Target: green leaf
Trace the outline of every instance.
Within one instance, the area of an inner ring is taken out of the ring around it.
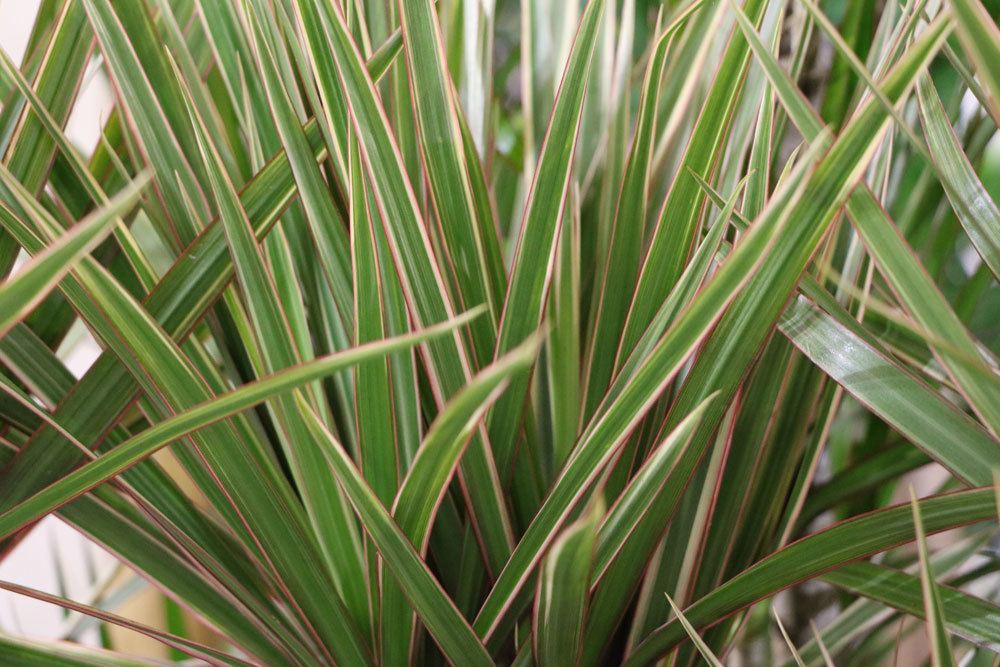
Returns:
[[[606,271],[598,291],[595,320],[588,357],[585,416],[589,417],[603,395],[612,376],[619,338],[628,312],[628,303],[620,295],[634,288],[642,247],[656,124],[656,112],[660,99],[661,81],[668,51],[675,35],[685,24],[690,14],[700,8],[702,3],[696,2],[689,5],[658,37],[645,75],[634,136],[628,156],[612,222],[610,245],[606,260],[607,266],[616,269]]]
[[[393,521],[388,511],[379,501],[342,448],[300,397],[299,405],[310,420],[310,425],[317,437],[325,437],[327,446],[325,451],[337,478],[354,507],[366,531],[376,545],[387,566],[444,654],[453,664],[470,665],[493,665],[491,658],[451,599],[447,596],[405,535]]]
[[[564,212],[563,230],[559,242],[547,317],[551,327],[545,351],[545,377],[551,427],[551,443],[547,449],[549,453],[537,452],[539,445],[532,445],[539,462],[546,464],[546,477],[552,477],[562,466],[569,455],[579,432],[581,417],[582,381],[580,365],[582,340],[581,327],[581,223],[576,194],[571,193],[569,204]],[[525,469],[533,463],[522,457],[519,461]]]
[[[412,346],[435,336],[446,335],[479,314],[472,312],[447,322],[410,334],[346,350],[287,369],[240,387],[154,425],[62,478],[0,516],[0,535],[4,536],[56,509],[61,505],[105,482],[162,448],[195,431],[283,393],[368,359],[378,357],[394,350]]]
[[[643,262],[627,319],[621,345],[625,355],[632,349],[680,275],[694,244],[704,196],[696,181],[689,176],[689,171],[707,178],[718,165],[725,142],[724,137],[735,110],[749,58],[749,50],[745,41],[735,34],[728,44],[677,171],[679,175],[672,183],[657,219]],[[767,2],[760,0],[748,0],[743,9],[754,23],[762,18]]]
[[[415,459],[392,505],[392,515],[402,532],[423,557],[426,553],[432,524],[465,447],[485,412],[505,388],[511,375],[527,368],[534,358],[537,346],[536,340],[529,340],[481,371],[446,406],[428,430]],[[383,627],[392,630],[382,633],[382,659],[385,664],[407,664],[411,648],[411,613],[401,590],[391,582],[383,581],[382,612]]]
[[[473,345],[479,365],[493,357],[497,326],[502,300],[507,287],[494,220],[490,208],[476,208],[469,161],[478,161],[477,154],[464,152],[462,131],[459,118],[461,111],[444,59],[444,47],[432,0],[420,0],[412,2],[399,2],[399,13],[419,142],[436,215],[454,277],[458,301],[468,307],[487,303],[489,317],[480,318],[472,327]]]
[[[262,76],[273,119],[294,176],[299,195],[322,268],[334,297],[343,326],[349,330],[354,316],[350,272],[350,246],[347,232],[339,221],[332,197],[319,169],[305,133],[296,114],[292,99],[283,81],[276,52],[277,48],[261,24],[262,17],[248,8],[255,56]]]
[[[107,648],[116,622],[212,664],[323,665],[670,663],[682,667],[733,655],[786,666],[884,662],[927,615],[916,553],[901,546],[917,534],[909,508],[886,508],[903,477],[929,463],[938,468],[942,493],[922,505],[928,528],[968,537],[925,554],[935,575],[932,628],[973,667],[987,667],[997,642],[995,605],[970,595],[996,574],[984,549],[994,535],[1000,455],[997,356],[997,181],[996,28],[984,21],[983,1],[843,4],[806,1],[798,14],[776,0],[591,3],[319,0],[42,0],[22,58],[0,55],[0,267],[41,254],[25,275],[0,288],[0,559],[53,513],[134,571],[126,591],[148,582],[165,596],[166,632],[146,626],[114,608],[120,593],[84,555],[87,585],[73,602],[0,581],[0,585],[69,609],[62,641],[79,643],[93,629]],[[112,663],[118,656],[7,642],[0,636],[0,664]],[[838,589],[836,597],[809,584],[794,593],[810,612],[785,633],[766,598],[815,578]],[[108,212],[148,170],[153,184],[117,215]],[[95,128],[84,115],[106,88],[112,92]],[[834,58],[814,58],[819,29]],[[219,639],[209,647],[194,638],[202,625]],[[453,321],[475,303],[482,317]]]
[[[554,533],[601,470],[611,459],[632,429],[640,420],[689,355],[709,332],[766,257],[780,230],[786,227],[788,206],[799,194],[795,188],[789,188],[785,195],[772,200],[775,204],[742,240],[730,258],[670,327],[622,390],[599,415],[581,437],[573,453],[495,584],[476,618],[475,627],[481,636],[491,636],[540,557],[543,550],[555,537]]]
[[[222,482],[227,501],[234,504],[241,519],[229,518],[237,530],[243,529],[245,540],[259,541],[269,547],[269,560],[290,597],[295,596],[300,614],[309,614],[312,633],[323,640],[320,652],[332,651],[342,659],[369,661],[368,649],[344,609],[340,598],[323,593],[331,583],[320,565],[315,540],[307,531],[302,509],[293,498],[292,492],[272,461],[250,443],[239,440],[225,423],[206,427],[191,437]],[[125,349],[118,350],[119,357],[131,365],[141,364],[143,371],[133,370],[134,377],[149,386],[149,394],[167,399],[166,409],[177,412],[212,397],[209,389],[187,360],[141,308],[95,263],[84,261],[77,271],[82,284],[72,283],[76,289],[65,292],[95,327],[102,320],[93,310],[98,306],[102,312],[113,312],[120,331],[102,333],[102,338]],[[22,206],[32,207],[10,179],[4,184],[20,198]],[[44,228],[53,226],[42,211],[35,211],[37,223]]]
[[[107,62],[113,73],[126,107],[126,117],[139,139],[144,154],[155,174],[154,185],[170,218],[175,241],[183,248],[192,242],[210,217],[202,189],[178,142],[177,136],[169,123],[125,29],[108,0],[82,0]]]
[[[13,667],[43,667],[53,665],[57,667],[152,667],[155,663],[147,660],[130,657],[114,652],[71,644],[54,644],[50,642],[37,642],[1,634],[0,639],[0,658]]]
[[[599,581],[654,499],[667,484],[682,485],[687,482],[674,474],[676,464],[682,457],[696,429],[709,402],[714,399],[714,394],[682,421],[653,451],[632,478],[601,523],[594,568],[594,582]]]
[[[934,350],[976,412],[995,436],[1000,432],[1000,380],[985,367],[975,342],[923,267],[919,264],[902,235],[867,187],[861,187],[847,202],[848,213],[887,280],[920,326],[934,333],[948,345],[931,344]],[[775,65],[772,58],[757,40],[755,52],[764,64],[779,96],[793,121],[808,139],[820,130],[820,122],[807,103]],[[744,32],[753,32],[745,20],[740,20]]]
[[[779,236],[767,260],[740,291],[703,346],[673,404],[664,428],[671,429],[710,394],[719,390],[721,399],[711,404],[681,465],[691,472],[707,448],[726,409],[773,328],[807,264],[824,238],[838,211],[853,190],[874,150],[880,142],[888,120],[884,106],[871,99],[852,119],[804,182],[802,195],[794,201],[788,214],[796,223]],[[617,618],[635,586],[639,574],[633,565],[650,559],[678,501],[671,492],[658,496],[620,557],[623,563],[620,570],[608,572],[616,586],[606,594],[618,596],[616,602],[607,602],[609,618]],[[890,99],[897,99],[905,94],[927,61],[939,48],[946,30],[946,23],[940,20],[931,24],[886,81],[884,91]],[[741,24],[750,24],[743,16]],[[697,625],[689,612],[688,617]]]
[[[977,68],[977,72],[989,92],[989,110],[996,123],[1000,124],[1000,31],[993,19],[979,0],[956,0],[951,4],[962,43],[966,51]]]
[[[632,351],[622,363],[613,382],[604,399],[605,402],[617,395],[626,381],[645,359],[662,334],[697,294],[698,290],[708,276],[710,269],[729,226],[729,220],[733,215],[740,191],[738,187],[727,202],[720,198],[715,202],[723,208],[718,219],[705,236],[679,280]]]
[[[383,358],[358,366],[355,371],[355,396],[364,397],[356,402],[359,451],[363,475],[383,504],[390,504],[397,491],[400,471],[398,444],[393,421],[389,361]],[[375,220],[369,206],[369,197],[356,146],[351,145],[349,149],[351,236],[354,275],[355,343],[359,344],[386,337],[387,327],[376,243]]]
[[[383,108],[339,7],[314,0],[302,0],[316,5],[315,10],[321,21],[329,55],[336,61],[338,74],[348,105],[369,181],[374,193],[388,241],[413,320],[419,325],[449,318],[454,312],[425,224]],[[473,440],[463,460],[461,479],[474,511],[474,519],[491,567],[500,568],[507,559],[513,539],[505,500],[500,490],[496,468],[488,442],[479,434]],[[457,337],[441,338],[426,347],[435,400],[440,403],[457,393],[471,375],[470,356],[461,339]]]
[[[697,601],[686,610],[686,616],[694,628],[706,627],[737,611],[796,583],[810,579],[836,567],[914,540],[916,536],[911,506],[899,505],[848,520],[804,538],[765,558]],[[996,515],[991,489],[981,488],[947,495],[936,496],[919,501],[925,529],[929,534],[992,518]],[[665,654],[680,642],[687,635],[679,623],[671,622],[660,627],[641,643],[624,664],[629,666],[644,665]]]
[[[41,301],[78,260],[90,253],[110,232],[113,225],[123,213],[132,208],[143,188],[148,181],[148,177],[142,177],[135,181],[106,206],[74,226],[42,251],[13,278],[0,285],[0,336],[5,335],[9,329]]]
[[[182,338],[218,297],[232,276],[232,268],[222,227],[217,221],[208,227],[178,259],[145,301],[144,306],[172,336]],[[84,376],[77,391],[70,394],[57,412],[61,423],[85,443],[98,438],[133,400],[136,386],[125,367],[118,363],[114,355],[108,351],[100,357]],[[10,470],[4,472],[0,507],[7,508],[72,468],[80,459],[79,451],[62,441],[62,436],[49,428],[36,434],[23,449]],[[241,193],[241,203],[253,225],[257,239],[263,239],[295,194],[295,183],[286,157],[282,151],[268,162]],[[304,128],[314,155],[323,155],[317,124],[311,121]],[[206,3],[204,8],[223,8],[225,3]]]
[[[923,604],[922,584],[919,577],[888,567],[867,562],[859,562],[842,567],[823,576],[822,580],[850,592],[878,601],[896,609],[921,618],[926,614]],[[962,637],[972,642],[995,650],[1000,648],[1000,608],[988,601],[938,583],[934,585],[940,598],[940,607],[947,631]]]
[[[801,296],[792,301],[782,316],[779,326],[784,334],[811,360],[855,397],[961,479],[974,485],[989,484],[992,469],[1000,465],[1000,448],[995,440],[975,422],[916,377],[901,367],[870,340],[868,335],[831,300],[818,285],[809,292],[824,299],[821,306],[836,314],[832,316]]]
[[[998,453],[996,442],[981,426],[892,359],[881,347],[870,333],[861,326],[811,277],[805,276],[800,284],[801,297],[791,301],[779,321],[779,329],[814,363],[855,397],[956,475],[974,485],[988,484]],[[708,194],[719,204],[724,202],[711,190]],[[737,215],[733,219],[742,228],[746,223]]]
[[[90,30],[81,2],[64,2],[51,27],[51,35],[34,80],[34,91],[52,116],[62,123],[67,122],[79,83],[85,72],[90,44]],[[41,192],[54,154],[55,146],[37,117],[26,105],[14,118],[18,123],[5,148],[4,162],[15,176],[21,180],[32,193]],[[17,255],[17,245],[11,237],[0,230],[0,276],[7,276]],[[18,110],[18,105],[4,101],[4,112]]]
[[[220,651],[199,643],[117,615],[105,612],[92,606],[76,603],[66,598],[45,593],[38,590],[5,582],[0,582],[0,589],[16,594],[57,605],[68,611],[72,610],[123,627],[151,638],[173,648],[178,649],[182,658],[189,655],[194,658],[227,665],[250,665],[251,663],[231,657]]]
[[[976,174],[962,148],[948,119],[941,101],[929,76],[924,76],[919,80],[917,90],[922,123],[931,156],[937,163],[937,169],[946,193],[957,215],[973,245],[995,277],[1000,280],[1000,210]]]
[[[185,337],[196,321],[218,297],[232,276],[232,267],[222,226],[217,223],[209,227],[177,262],[144,302],[145,309],[173,336]],[[85,443],[98,439],[135,397],[136,382],[111,351],[100,357],[84,376],[77,391],[71,393],[57,411],[58,421]],[[22,451],[11,470],[5,474],[2,494],[4,507],[23,499],[72,467],[80,458],[79,451],[63,443],[60,434],[48,429],[36,435]],[[294,192],[294,183],[283,153],[270,162],[243,192],[241,200],[259,239],[270,229]],[[312,124],[314,141],[318,139],[316,127]]]
[[[160,51],[166,55],[158,59],[165,79],[172,68],[177,86],[165,86],[159,91],[162,100],[164,95],[175,95],[170,101],[176,119],[174,124],[185,126],[188,119],[183,103],[181,90],[185,89],[203,119],[231,178],[237,178],[248,159],[243,145],[237,142],[230,144],[226,124],[213,102],[207,84],[202,79],[196,59],[196,48],[190,48],[185,39],[184,30],[178,22],[178,15],[182,15],[183,8],[172,9],[168,0],[154,0],[159,25],[166,48]],[[192,132],[187,145],[195,147],[195,132]],[[138,39],[134,32],[132,36],[133,43]],[[203,179],[208,174],[199,174]]]
[[[58,122],[45,107],[42,101],[10,60],[6,54],[0,54],[0,65],[8,76],[14,80],[15,84],[25,98],[63,158],[70,163],[70,167],[93,204],[104,206],[108,204],[108,198],[69,140],[63,133]],[[146,257],[123,222],[114,226],[114,233],[144,289],[148,291],[155,283],[154,273]]]
[[[604,512],[603,503],[597,498],[580,519],[562,531],[549,550],[541,566],[536,596],[533,623],[533,634],[535,661],[540,667],[577,665],[583,645],[583,634],[587,609],[589,585],[598,525]]]
[[[512,261],[510,284],[503,310],[496,346],[497,354],[502,354],[528,337],[540,324],[555,260],[556,243],[560,228],[562,210],[566,202],[588,77],[604,2],[600,0],[590,0],[586,7],[554,102],[550,124],[544,139],[523,215],[515,254]],[[511,469],[529,377],[525,375],[512,379],[511,386],[486,418],[499,474],[506,476]]]
[[[365,584],[366,576],[360,540],[345,502],[337,488],[328,485],[329,473],[319,443],[311,438],[306,424],[290,397],[281,397],[272,403],[285,455],[290,465],[332,577],[359,626],[366,627],[370,624],[370,605]],[[283,310],[276,286],[257,244],[251,224],[240,204],[235,188],[226,173],[221,158],[210,142],[204,122],[196,113],[192,101],[190,109],[196,130],[199,148],[208,171],[213,196],[219,205],[219,215],[229,243],[238,282],[248,309],[266,372],[271,373],[302,363],[294,346],[291,325]]]
[[[924,606],[924,616],[930,645],[931,663],[934,667],[951,667],[955,665],[943,615],[941,596],[930,567],[926,538],[920,505],[911,485],[910,490],[912,514],[920,566],[920,576]]]
[[[722,667],[722,664],[686,618],[683,613],[670,596],[665,594],[670,606],[674,613],[678,622],[681,623],[684,629],[702,657],[711,667]]]
[[[261,612],[258,605],[244,604],[240,584],[233,582],[227,591],[207,577],[205,572],[176,553],[172,542],[134,512],[130,513],[107,487],[101,487],[61,508],[58,514],[121,559],[131,563],[147,576],[169,590],[176,599],[183,599],[189,610],[230,636],[236,645],[266,661],[281,662],[309,654],[288,627],[270,622],[278,619],[273,612]],[[138,477],[138,473],[149,470],[148,461],[125,473],[123,477],[152,503],[170,482],[163,475]],[[208,547],[212,540],[204,540],[204,533],[192,530],[188,535]],[[6,465],[13,454],[9,449],[0,449],[0,459]],[[176,525],[190,529],[191,522],[177,521]],[[190,502],[185,498],[178,504],[190,510]],[[155,486],[144,484],[149,477]],[[111,437],[113,443],[120,441]]]

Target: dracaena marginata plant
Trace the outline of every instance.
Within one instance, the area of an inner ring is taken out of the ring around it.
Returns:
[[[85,577],[82,595],[0,580],[7,601],[25,595],[67,610],[61,629],[0,626],[0,665],[422,665],[877,664],[890,660],[995,666],[1000,645],[995,475],[1000,466],[1000,29],[979,0],[42,0],[21,62],[0,58],[0,558],[19,550],[44,516],[55,515],[117,558],[116,576]],[[67,121],[95,76],[110,81],[111,99],[94,146],[79,146],[67,136]],[[96,359],[81,375],[69,371],[66,351],[90,340]],[[152,593],[154,617],[120,607],[138,589]]]

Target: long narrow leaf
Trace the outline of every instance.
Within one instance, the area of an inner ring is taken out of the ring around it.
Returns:
[[[90,252],[110,233],[112,226],[121,214],[133,206],[148,178],[140,178],[105,207],[83,220],[38,255],[12,279],[0,284],[0,337],[4,334],[42,299],[72,267],[76,261]]]
[[[327,440],[327,454],[338,480],[353,504],[367,532],[376,544],[384,560],[431,634],[451,662],[464,665],[494,665],[493,661],[465,619],[447,596],[412,545],[365,482],[347,455],[300,397],[299,405],[311,419],[310,424],[317,436],[325,436]]]
[[[932,158],[937,161],[939,172],[942,176],[942,184],[961,222],[974,246],[995,277],[1000,279],[1000,210],[979,179],[962,149],[947,117],[940,99],[929,77],[925,76],[918,83],[918,96],[924,130]]]
[[[411,346],[435,336],[446,335],[456,327],[464,325],[476,313],[463,316],[426,330],[338,353],[285,370],[234,390],[157,424],[66,476],[0,516],[0,535],[6,536],[18,528],[54,510],[71,499],[105,482],[158,450],[195,430],[237,413],[273,397],[367,359],[381,356],[393,350]]]
[[[685,610],[686,617],[694,628],[705,627],[746,606],[780,591],[787,587],[859,558],[914,540],[916,536],[911,508],[907,503],[847,521],[798,541],[752,566]],[[929,534],[992,518],[995,514],[991,489],[977,489],[920,500],[925,530]],[[671,622],[659,628],[643,642],[629,658],[626,665],[645,665],[668,651],[687,635],[679,623]]]

